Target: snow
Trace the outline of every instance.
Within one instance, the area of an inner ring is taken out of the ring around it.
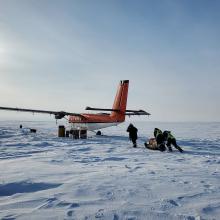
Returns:
[[[137,122],[133,123],[139,130],[138,148],[133,148],[129,141],[126,129],[128,122],[116,127],[103,129],[104,136],[89,135],[88,139],[75,140],[57,137],[57,124],[49,122],[22,122],[23,126],[37,129],[37,134],[29,133],[28,129],[19,130],[19,121],[0,121],[0,219],[86,219],[101,219],[114,220],[125,219],[129,220],[144,219],[165,219],[169,220],[176,219],[196,220],[207,219],[220,219],[220,123],[177,123]],[[154,127],[173,131],[178,143],[184,150],[183,155],[174,149],[173,153],[152,151],[144,148],[144,142],[152,136]]]

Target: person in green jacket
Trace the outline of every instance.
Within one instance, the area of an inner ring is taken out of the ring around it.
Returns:
[[[164,131],[163,134],[164,139],[166,142],[167,148],[168,146],[169,151],[173,151],[172,150],[171,144],[172,145],[182,153],[183,151],[181,147],[177,145],[176,140],[176,139],[171,133],[171,131]]]
[[[158,150],[163,151],[167,150],[166,149],[165,144],[165,142],[162,131],[158,128],[155,128],[154,131],[154,136],[156,140]]]

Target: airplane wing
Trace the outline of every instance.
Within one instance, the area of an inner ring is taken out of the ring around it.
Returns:
[[[125,115],[129,116],[140,115],[149,115],[147,116],[151,115],[151,114],[143,110],[126,110],[126,111]]]
[[[5,107],[0,107],[0,111],[1,110],[18,111],[23,112],[40,113],[54,115],[55,117],[55,119],[61,119],[65,117],[66,116],[74,116],[85,117],[81,114],[77,113],[73,113],[62,111],[50,111],[44,110],[28,109],[19,108]]]

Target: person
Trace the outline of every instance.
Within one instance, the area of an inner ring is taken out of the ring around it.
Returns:
[[[133,143],[133,147],[137,147],[136,141],[138,137],[137,136],[138,129],[132,124],[129,124],[128,129],[127,127],[127,132],[129,132],[129,138],[132,142]]]
[[[164,136],[163,137],[163,133],[159,128],[155,128],[154,131],[154,136],[156,140],[158,148],[162,150],[160,151],[164,151],[166,150]]]
[[[172,149],[171,145],[172,145],[182,153],[183,151],[181,147],[177,145],[176,140],[176,139],[171,133],[171,131],[164,131],[163,133],[163,137],[166,142],[166,146],[168,147],[169,151],[173,152],[172,151]]]
[[[151,150],[155,150],[164,151],[166,150],[165,144],[162,131],[158,128],[155,128],[154,131],[154,137],[156,138],[150,138],[149,141],[144,143],[145,147]]]

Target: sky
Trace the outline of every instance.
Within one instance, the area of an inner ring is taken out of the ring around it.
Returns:
[[[58,0],[0,0],[0,106],[53,110],[62,110],[80,113],[85,112],[85,106],[108,108],[112,106],[117,87],[120,80],[130,80],[127,109],[144,109],[152,114],[150,118],[142,117],[135,117],[135,120],[158,121],[220,121],[220,0],[137,0]],[[34,116],[29,113],[21,113],[0,111],[0,119],[30,119],[37,120],[50,118],[50,116]]]

